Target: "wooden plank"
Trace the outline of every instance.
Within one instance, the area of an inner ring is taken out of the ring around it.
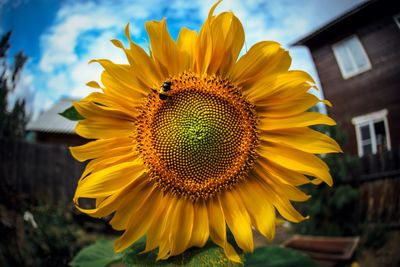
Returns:
[[[361,217],[366,219],[368,223],[395,224],[400,224],[400,199],[399,195],[400,185],[400,175],[396,179],[385,179],[377,180],[370,182],[363,183],[360,188],[362,196],[360,200],[362,209]]]
[[[2,191],[14,192],[12,194],[25,195],[34,203],[38,201],[41,203],[60,203],[71,202],[76,188],[78,178],[83,170],[83,165],[72,158],[68,149],[65,145],[33,144],[19,141],[0,139],[0,158],[2,163],[0,167],[0,187]]]

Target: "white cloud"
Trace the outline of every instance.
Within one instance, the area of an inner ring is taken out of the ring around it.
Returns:
[[[137,3],[133,5],[128,5],[128,1],[120,2],[116,4],[109,2],[104,3],[92,2],[79,3],[72,1],[59,8],[55,22],[41,37],[41,47],[42,53],[36,70],[40,76],[47,77],[39,82],[40,90],[37,97],[46,99],[46,104],[66,95],[76,98],[81,98],[94,90],[84,85],[91,80],[98,80],[101,72],[101,67],[96,64],[88,64],[89,60],[96,58],[107,58],[119,63],[127,62],[121,50],[117,49],[109,40],[122,36],[125,25],[132,19],[141,20],[148,17],[152,0],[147,2],[147,10],[145,5]],[[137,37],[141,35],[141,29],[131,22],[131,34]],[[39,100],[34,103],[37,109],[44,107]]]
[[[115,31],[124,24],[118,23],[111,15],[109,10],[102,6],[99,8],[95,8],[95,5],[91,2],[82,4],[78,4],[71,6],[66,6],[59,11],[57,18],[57,22],[41,39],[41,45],[44,52],[39,64],[42,71],[47,72],[51,72],[59,66],[74,63],[78,60],[78,55],[76,51],[78,44],[79,37],[91,31]]]
[[[48,92],[42,91],[37,91],[35,94],[33,105],[35,108],[33,114],[33,118],[31,119],[35,119],[39,114],[48,109],[52,106],[57,99],[53,98]]]
[[[62,93],[64,92],[64,88],[69,85],[69,80],[66,73],[64,72],[59,72],[61,73],[51,75],[47,81],[47,84],[48,88],[54,92],[58,92]]]

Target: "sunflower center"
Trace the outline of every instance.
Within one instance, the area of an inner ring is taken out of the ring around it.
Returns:
[[[244,177],[254,161],[254,149],[257,143],[257,135],[255,130],[256,120],[253,108],[230,83],[215,76],[200,77],[191,73],[185,73],[178,77],[170,79],[172,88],[161,96],[156,91],[150,94],[142,113],[138,120],[138,136],[139,150],[151,172],[150,176],[162,189],[171,191],[181,196],[193,199],[202,198],[208,198],[223,190],[228,189]]]
[[[225,100],[220,97],[202,92],[198,92],[194,90],[187,90],[171,95],[169,99],[157,112],[156,117],[151,126],[153,136],[155,141],[154,146],[155,151],[159,153],[161,159],[168,170],[178,175],[179,179],[194,181],[200,183],[220,176],[229,169],[229,165],[234,164],[240,151],[240,147],[233,145],[243,138],[244,133],[241,127],[239,118],[241,114]]]

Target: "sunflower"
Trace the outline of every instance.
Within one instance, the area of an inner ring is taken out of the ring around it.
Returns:
[[[289,70],[292,58],[277,42],[267,41],[257,43],[239,58],[244,42],[244,32],[240,21],[230,12],[212,15],[219,2],[212,7],[199,33],[182,27],[176,42],[168,33],[165,20],[146,22],[146,28],[150,41],[150,55],[131,40],[128,25],[125,32],[130,45],[127,49],[118,39],[111,42],[125,53],[129,64],[116,64],[106,59],[92,60],[102,65],[101,85],[94,81],[87,84],[100,90],[73,104],[85,119],[78,122],[76,131],[80,136],[94,140],[84,145],[70,148],[73,155],[79,161],[90,160],[79,181],[74,198],[78,210],[95,217],[103,217],[113,214],[110,224],[116,229],[125,231],[115,243],[115,251],[120,253],[140,238],[146,236],[145,253],[158,248],[158,260],[182,253],[189,247],[202,247],[209,239],[222,248],[230,260],[240,262],[240,258],[231,244],[227,240],[228,227],[239,248],[246,252],[253,251],[252,226],[268,239],[273,239],[275,231],[276,211],[288,221],[297,222],[307,219],[294,209],[290,201],[305,201],[310,197],[296,187],[308,183],[333,183],[327,165],[314,154],[340,152],[340,148],[333,139],[308,127],[316,124],[335,125],[334,121],[326,115],[307,111],[321,101],[307,91],[316,84],[306,72]],[[84,198],[95,199],[95,207],[87,210],[79,206],[79,200]]]

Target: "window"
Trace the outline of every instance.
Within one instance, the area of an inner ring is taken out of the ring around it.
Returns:
[[[342,75],[344,79],[346,79],[368,70],[371,69],[371,65],[366,53],[358,37],[354,35],[339,42],[333,45],[333,50],[334,54],[339,66]]]
[[[390,149],[390,138],[387,119],[387,115],[388,111],[386,109],[361,116],[356,117],[352,119],[352,123],[355,125],[358,148],[358,153],[360,157],[367,154],[374,154],[382,152]]]
[[[393,17],[398,27],[400,28],[400,13],[398,14]]]

